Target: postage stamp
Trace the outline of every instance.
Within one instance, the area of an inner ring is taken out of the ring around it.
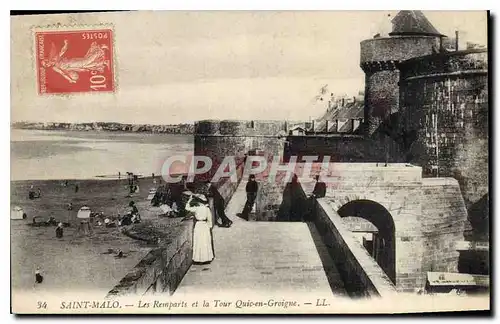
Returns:
[[[113,64],[113,31],[109,29],[84,29],[80,30],[36,32],[36,61],[38,89],[39,94],[63,94],[89,92],[111,92],[115,91]]]

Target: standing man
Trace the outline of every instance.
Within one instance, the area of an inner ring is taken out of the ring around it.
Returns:
[[[169,183],[168,186],[170,190],[170,195],[171,207],[173,208],[177,210],[179,212],[177,216],[181,217],[185,215],[181,215],[182,197],[182,193],[184,190],[184,184],[182,179],[181,182],[177,183]],[[175,208],[174,208],[174,204],[175,204]]]
[[[252,209],[256,199],[258,190],[258,184],[255,179],[255,174],[254,176],[253,174],[249,176],[249,180],[246,186],[246,188],[247,200],[244,208],[242,212],[242,216],[246,219],[248,218],[248,215]]]
[[[316,183],[312,193],[312,196],[316,198],[321,198],[325,197],[326,193],[326,184],[322,181],[320,181],[320,177],[318,174],[315,178],[317,182]]]
[[[229,228],[233,222],[226,216],[225,211],[225,204],[224,199],[219,192],[215,186],[210,182],[208,182],[208,189],[209,195],[213,200],[214,207],[215,213],[215,223],[220,227],[224,227]],[[220,224],[219,220],[220,218]]]

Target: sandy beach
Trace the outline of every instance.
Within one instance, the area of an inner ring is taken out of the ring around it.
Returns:
[[[133,199],[139,209],[143,221],[139,226],[151,228],[161,226],[161,233],[167,240],[170,235],[175,235],[180,219],[160,217],[158,208],[152,207],[147,199],[149,189],[156,186],[150,178],[138,179],[140,193],[131,198],[128,195],[127,180],[88,180],[68,181],[68,186],[62,186],[63,180],[11,181],[11,206],[21,206],[27,215],[26,220],[11,220],[11,255],[12,289],[24,291],[34,289],[40,291],[87,291],[104,295],[156,245],[128,237],[121,232],[121,228],[94,227],[91,235],[83,236],[76,231],[79,221],[76,217],[79,208],[84,205],[90,207],[93,212],[101,212],[105,215],[114,216],[124,213],[129,202]],[[63,238],[57,239],[55,233],[55,226],[45,227],[37,227],[29,226],[35,215],[46,220],[53,216],[59,221],[72,223],[70,227],[65,228]],[[41,198],[32,200],[28,199],[28,192],[31,185],[41,190]],[[34,273],[37,267],[41,268],[44,279],[42,284],[34,285]],[[126,258],[117,258],[116,253],[121,250]],[[69,212],[66,207],[69,202],[75,207]],[[75,184],[79,185],[79,191],[75,192]]]

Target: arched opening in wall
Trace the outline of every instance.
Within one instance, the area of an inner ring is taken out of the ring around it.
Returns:
[[[374,259],[378,258],[377,251],[378,253],[377,244],[379,241],[379,232],[375,225],[369,221],[363,218],[347,216],[348,217],[342,217],[342,222],[345,227],[350,230],[355,237],[363,246]]]
[[[363,233],[366,237],[372,236],[372,243],[366,244],[365,248],[370,252],[370,254],[394,283],[396,283],[395,259],[395,227],[393,219],[388,210],[379,203],[369,200],[353,200],[342,206],[337,212],[342,218],[346,218],[345,222],[352,222],[353,226],[347,226],[352,229],[356,225],[359,229],[358,233]],[[369,222],[358,221],[357,226],[354,218],[360,218]],[[368,227],[367,223],[373,225]],[[372,248],[367,248],[370,244]]]

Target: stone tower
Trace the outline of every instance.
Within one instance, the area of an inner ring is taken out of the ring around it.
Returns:
[[[488,201],[489,171],[489,127],[488,72],[488,49],[471,49],[460,51],[446,52],[408,60],[399,65],[401,78],[400,83],[401,94],[400,101],[401,124],[407,129],[417,134],[408,156],[408,162],[422,166],[424,177],[453,177],[459,182],[471,223],[477,229],[478,239],[487,239],[489,210]]]
[[[412,58],[431,54],[439,50],[443,35],[438,32],[427,19],[421,11],[400,11],[392,20],[392,31],[386,36],[379,34],[375,35],[372,39],[368,39],[361,42],[361,50],[360,65],[365,73],[365,135],[372,136],[383,122],[399,111],[399,72],[396,66],[399,62]]]

